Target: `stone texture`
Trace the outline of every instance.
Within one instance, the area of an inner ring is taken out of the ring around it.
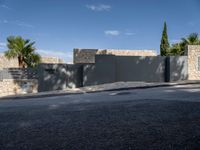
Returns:
[[[99,49],[83,49],[85,50],[81,49],[74,49],[73,58],[73,60],[74,64],[85,63],[95,63],[95,55],[97,54],[98,50]]]
[[[16,59],[12,59],[8,60],[6,57],[5,58],[3,54],[0,54],[0,69],[5,68],[18,68],[18,60]],[[54,57],[42,57],[42,63],[54,64],[63,63],[65,62],[61,59]]]
[[[5,80],[0,80],[0,97],[5,96],[21,94],[33,93],[37,93],[38,91],[37,92],[38,86],[38,81],[36,80],[19,80],[7,79],[3,79]]]
[[[65,62],[61,59],[56,57],[42,57],[42,63],[53,64],[63,63]]]
[[[0,69],[5,68],[17,68],[18,66],[18,60],[16,59],[11,59],[9,60],[2,55],[4,54],[0,54]]]
[[[198,69],[198,57],[200,57],[200,45],[189,45],[187,49],[186,48],[186,53],[184,54],[188,55],[188,80],[200,80],[200,71]]]
[[[125,56],[157,56],[156,52],[153,50],[120,50],[104,49],[106,50],[100,49],[74,49],[74,64],[85,63],[95,63],[95,55],[102,55],[100,54],[108,55]]]

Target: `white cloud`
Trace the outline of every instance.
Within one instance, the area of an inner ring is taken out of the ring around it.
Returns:
[[[104,31],[105,35],[110,36],[119,36],[120,34],[121,33],[117,30],[106,30],[108,31]]]
[[[9,9],[10,9],[7,5],[3,4],[4,5],[0,5],[0,8]]]
[[[125,32],[124,34],[128,36],[131,36],[136,34],[132,32],[131,32]]]
[[[0,42],[0,46],[2,46],[6,47],[6,43]]]
[[[0,49],[5,49],[6,47],[6,43],[4,43],[0,42]]]
[[[4,23],[4,24],[8,23],[8,21],[4,19],[5,20],[0,20],[0,23]]]
[[[7,24],[16,25],[22,27],[30,28],[34,28],[34,26],[30,24],[28,24],[24,22],[18,20],[16,21],[9,21],[5,19],[4,20],[0,20],[0,23]]]
[[[107,36],[120,36],[118,35],[132,36],[136,34],[137,33],[126,31],[126,32],[115,30],[107,30],[103,32],[105,33],[104,34]]]
[[[30,24],[28,24],[24,22],[19,21],[15,21],[14,23],[19,26],[23,27],[34,28],[34,26]]]
[[[182,40],[178,39],[177,39],[170,40],[170,43],[174,44],[177,43],[178,43]]]
[[[101,4],[99,5],[86,5],[87,8],[93,11],[109,11],[112,7],[109,5]]]
[[[62,59],[66,62],[68,63],[72,63],[73,61],[73,53],[68,51],[64,51],[50,50],[39,49],[35,51],[38,52],[40,55],[45,56],[52,57],[56,57]]]

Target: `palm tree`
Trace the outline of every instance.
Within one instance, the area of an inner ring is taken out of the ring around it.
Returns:
[[[30,40],[26,40],[19,36],[13,37],[15,36],[11,36],[7,38],[7,45],[8,49],[5,53],[5,56],[9,59],[14,58],[18,58],[19,67],[23,68],[28,67],[34,67],[38,65],[40,63],[41,59],[40,55],[36,53],[35,52],[36,49],[32,46],[36,43],[34,42],[30,42]]]
[[[185,38],[182,38],[180,42],[178,43],[173,44],[171,48],[170,49],[170,54],[173,55],[184,55],[185,50],[186,46],[191,45],[200,45],[200,40],[198,34],[199,33],[193,33],[191,34]]]
[[[184,55],[184,51],[182,51],[181,46],[181,44],[179,43],[174,43],[176,44],[172,44],[172,46],[171,46],[169,55],[173,56],[176,55]]]
[[[194,33],[190,34],[187,38],[182,38],[182,44],[185,45],[199,45],[200,44],[200,40],[198,34],[199,33]]]

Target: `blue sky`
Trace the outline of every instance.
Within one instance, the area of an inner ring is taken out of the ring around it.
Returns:
[[[175,42],[193,32],[200,33],[200,0],[0,0],[0,52],[5,51],[6,38],[11,35],[19,35],[27,39],[30,39],[36,42],[36,47],[41,55],[57,56],[63,58],[67,62],[72,61],[72,52],[73,48],[92,48],[127,49],[156,49],[159,53],[159,48],[161,35],[164,21],[166,20],[168,27],[168,35],[171,43]]]

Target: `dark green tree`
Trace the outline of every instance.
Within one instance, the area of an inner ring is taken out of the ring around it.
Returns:
[[[168,39],[167,29],[167,25],[165,21],[164,23],[164,27],[161,40],[160,49],[160,54],[161,56],[165,56],[169,55],[169,51],[170,45]]]

